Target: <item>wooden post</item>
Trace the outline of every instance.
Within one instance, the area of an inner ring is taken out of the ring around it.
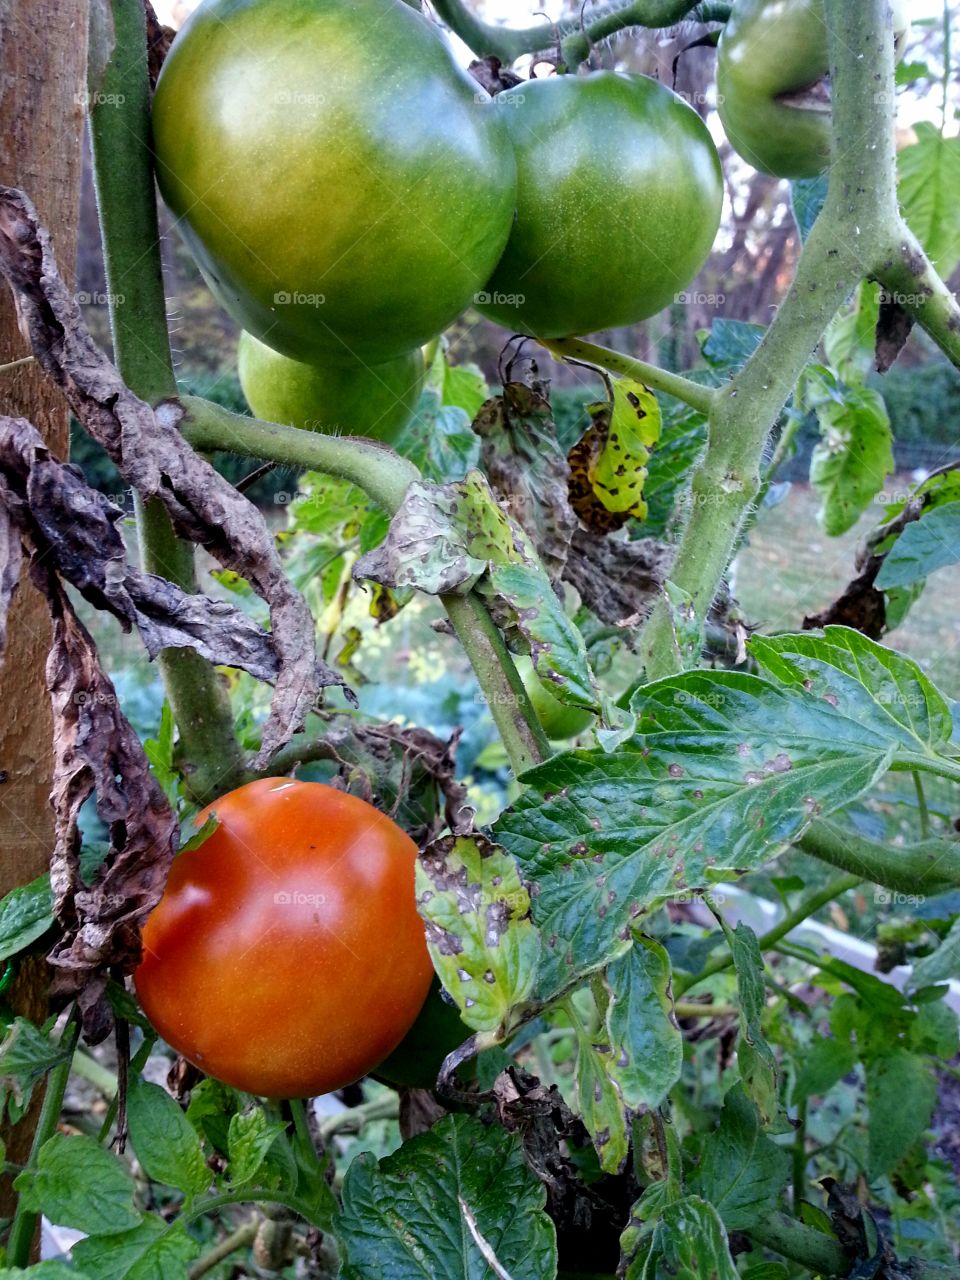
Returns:
[[[75,277],[88,38],[89,0],[0,0],[0,183],[25,189],[52,234],[59,264],[68,285]],[[7,652],[0,674],[0,895],[34,879],[46,869],[52,842],[53,824],[50,806],[52,721],[44,677],[50,630],[45,602],[24,577],[11,610]],[[70,418],[63,397],[32,361],[0,372],[0,406],[4,414],[28,418],[59,457],[67,454]],[[16,1011],[42,1019],[46,1008],[47,965],[39,959],[21,966],[9,998]],[[29,355],[29,350],[18,329],[12,295],[5,286],[0,287],[0,367]],[[9,1160],[19,1164],[27,1159],[40,1091],[30,1112],[14,1130],[0,1129]],[[0,1218],[11,1215],[13,1197],[8,1178],[0,1179]]]

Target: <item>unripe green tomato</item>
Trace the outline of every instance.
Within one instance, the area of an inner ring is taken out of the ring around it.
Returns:
[[[454,60],[438,28],[407,4],[387,0],[206,0],[185,23],[164,63],[152,109],[158,183],[208,283],[239,325],[295,359],[349,354],[374,364],[394,359],[434,338],[468,305],[493,270],[509,235],[515,207],[515,161],[501,116],[487,95]]]
[[[552,740],[561,741],[575,737],[584,732],[593,724],[595,717],[589,710],[564,703],[554,696],[546,684],[537,674],[529,657],[521,655],[515,658],[515,663],[531,702],[546,736]]]
[[[420,349],[382,365],[367,365],[357,361],[303,363],[285,357],[244,331],[238,344],[238,372],[243,392],[254,415],[265,420],[324,433],[359,435],[391,444],[414,417],[425,377],[424,361]]]
[[[793,179],[814,177],[826,170],[830,156],[832,106],[828,84],[829,59],[823,0],[737,0],[719,41],[717,72],[718,111],[732,147],[755,168],[774,176]],[[908,25],[906,0],[893,0],[894,32],[904,32]]]
[[[395,1087],[434,1088],[443,1060],[474,1033],[461,1019],[458,1010],[443,999],[440,981],[435,978],[420,1012],[412,1026],[398,1047],[372,1071],[374,1077]]]
[[[506,120],[518,158],[518,217],[505,252],[485,289],[479,311],[509,329],[547,338],[573,336],[637,322],[663,310],[691,281],[708,257],[719,226],[724,189],[719,158],[707,128],[695,111],[663,85],[646,77],[603,71],[583,75],[561,75],[527,82],[497,98],[497,113]]]

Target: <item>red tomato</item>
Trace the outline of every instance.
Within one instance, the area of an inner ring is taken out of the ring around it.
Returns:
[[[219,799],[198,817],[199,825],[214,811],[220,824],[203,845],[176,858],[164,896],[143,929],[144,957],[134,977],[143,1008],[163,1039],[206,1073],[244,1091],[273,1098],[314,1096],[344,1086],[369,1072],[399,1044],[419,1013],[434,974],[415,902],[415,844],[393,821],[366,802],[318,783],[268,778],[247,784]]]

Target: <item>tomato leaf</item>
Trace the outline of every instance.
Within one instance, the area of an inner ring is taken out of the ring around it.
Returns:
[[[762,862],[800,835],[814,817],[841,807],[870,787],[888,768],[897,742],[892,734],[859,724],[826,701],[799,690],[786,690],[753,675],[719,672],[691,672],[644,687],[633,701],[640,718],[639,750],[564,753],[524,775],[528,790],[494,825],[498,840],[519,862],[523,879],[533,885],[532,914],[544,940],[537,993],[546,997],[565,987],[574,976],[600,967],[628,949],[631,923],[677,892],[704,886]]]
[[[738,984],[740,1033],[738,1044],[738,1063],[743,1086],[748,1096],[757,1107],[763,1124],[769,1126],[779,1112],[776,1062],[771,1048],[764,1037],[761,1024],[765,1004],[764,961],[755,932],[741,921],[733,932],[731,948]]]
[[[286,1125],[281,1121],[270,1121],[262,1107],[256,1107],[247,1112],[237,1113],[231,1117],[228,1133],[228,1150],[230,1181],[234,1187],[249,1184],[261,1170],[273,1145],[286,1130]]]
[[[205,1161],[197,1133],[176,1101],[161,1087],[137,1077],[130,1084],[128,1096],[128,1121],[131,1144],[143,1169],[152,1180],[182,1190],[189,1199],[204,1191],[210,1185],[212,1174]]]
[[[479,835],[470,837],[446,837],[434,842],[419,858],[416,875],[418,909],[426,924],[427,942],[435,968],[446,990],[453,996],[465,1022],[476,1030],[499,1034],[507,1028],[510,1010],[530,997],[536,978],[541,941],[530,919],[530,898],[513,861],[498,847]]]
[[[668,955],[660,943],[640,935],[625,955],[608,966],[604,980],[611,996],[605,1017],[610,1046],[610,1068],[619,1084],[625,1104],[633,1109],[658,1107],[680,1076],[683,1059],[683,1040],[674,1013],[670,991],[671,971]]]
[[[473,1280],[491,1274],[490,1257],[514,1280],[541,1280],[556,1273],[557,1257],[554,1225],[545,1212],[545,1187],[528,1167],[518,1138],[497,1126],[488,1126],[468,1116],[449,1116],[378,1163],[371,1153],[362,1153],[352,1162],[345,1177],[339,1235],[344,1256],[342,1280],[368,1280],[389,1276],[391,1280]]]
[[[896,1048],[892,1052],[866,1062],[869,1151],[867,1165],[868,1176],[873,1179],[892,1171],[928,1126],[937,1100],[937,1081],[929,1065],[924,1059],[904,1048]]]
[[[741,369],[757,348],[766,330],[761,326],[740,321],[721,318],[714,322],[712,329],[698,332],[703,357],[716,373],[727,376]]]
[[[6,1029],[0,1048],[0,1084],[9,1095],[7,1103],[11,1119],[14,1123],[21,1117],[29,1103],[33,1088],[51,1069],[71,1056],[72,1050],[50,1039],[45,1030],[41,1030],[26,1018],[18,1017]]]
[[[811,1097],[824,1095],[854,1068],[857,1058],[855,1046],[849,1041],[837,1038],[817,1038],[804,1054],[799,1064],[799,1069],[792,1091],[793,1106],[799,1106]]]
[[[0,900],[0,961],[5,961],[28,947],[52,927],[54,919],[49,875],[45,873],[30,883],[14,889]]]
[[[921,519],[907,525],[886,556],[875,581],[877,588],[884,589],[907,587],[924,580],[938,569],[957,563],[960,559],[960,500],[940,506],[922,515]]]
[[[725,1096],[719,1126],[705,1138],[700,1163],[692,1181],[692,1190],[715,1207],[728,1231],[747,1229],[773,1210],[788,1176],[790,1165],[789,1155],[763,1132],[756,1107],[740,1085],[735,1085]]]
[[[909,980],[909,989],[914,991],[949,980],[960,975],[960,916],[954,922],[949,932],[936,950],[916,962]]]
[[[627,1119],[620,1087],[611,1070],[612,1046],[602,1041],[595,1042],[579,1027],[577,1033],[578,1049],[576,1075],[578,1107],[582,1119],[593,1140],[602,1170],[615,1174],[620,1173],[629,1151]]]
[[[960,263],[960,138],[944,136],[936,126],[927,120],[916,123],[917,142],[901,150],[898,155],[899,183],[898,194],[905,219],[922,244],[942,278],[947,279]]]
[[[130,1173],[120,1161],[101,1147],[93,1138],[83,1135],[68,1137],[58,1132],[40,1147],[36,1167],[23,1170],[13,1184],[25,1208],[43,1213],[53,1224],[75,1228],[90,1235],[107,1234],[123,1231],[138,1225],[143,1217],[134,1204],[136,1186]]]
[[[199,1256],[202,1246],[188,1234],[181,1219],[170,1225],[158,1216],[147,1214],[138,1226],[127,1232],[87,1237],[72,1247],[72,1258],[99,1280],[187,1280],[189,1263]]]
[[[953,730],[950,706],[915,662],[852,629],[829,625],[822,633],[808,632],[770,637],[753,636],[747,646],[757,662],[781,684],[801,689],[835,707],[839,714],[890,739],[908,751],[934,756],[948,745]]]
[[[663,1275],[680,1277],[684,1280],[740,1280],[731,1255],[725,1229],[716,1208],[695,1196],[687,1196],[666,1206],[656,1223],[640,1227],[633,1219],[621,1239],[623,1254],[621,1270],[625,1280],[635,1280]]]
[[[851,529],[883,487],[885,478],[895,471],[890,422],[884,401],[878,392],[862,386],[849,386],[841,382],[828,370],[815,367],[807,372],[803,402],[816,412],[822,436],[811,457],[811,483],[822,499],[818,518],[827,536],[839,536]]]
[[[857,289],[851,305],[836,316],[825,334],[823,342],[828,361],[848,385],[863,385],[867,376],[875,367],[877,330],[880,316],[880,287],[876,283],[864,281]]]

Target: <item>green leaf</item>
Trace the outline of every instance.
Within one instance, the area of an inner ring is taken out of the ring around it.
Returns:
[[[933,755],[948,744],[952,734],[952,717],[948,703],[914,661],[846,627],[828,626],[823,633],[809,632],[768,637],[753,636],[747,646],[760,665],[782,684],[805,689],[810,695],[835,707],[838,714],[890,740],[910,752]]]
[[[920,241],[941,277],[947,280],[960,263],[960,137],[944,136],[932,122],[922,121],[915,126],[918,142],[901,150],[898,155],[899,197],[903,214],[908,224]]]
[[[681,405],[681,412],[672,409],[667,401],[660,441],[650,457],[645,493],[648,509],[643,525],[643,534],[656,537],[664,534],[676,516],[676,505],[682,489],[706,445],[706,417]]]
[[[642,520],[647,510],[643,494],[650,452],[660,435],[661,417],[659,404],[653,393],[642,383],[632,379],[612,379],[613,400],[606,439],[591,469],[590,479],[595,495],[607,511],[618,514],[629,513]]]
[[[796,1107],[811,1097],[824,1095],[853,1069],[857,1059],[856,1048],[851,1042],[839,1039],[817,1038],[799,1060],[799,1068],[792,1092],[792,1102]]]
[[[848,385],[863,385],[868,374],[873,371],[876,361],[876,335],[880,312],[880,285],[865,281],[858,286],[851,305],[839,313],[829,327],[824,338],[824,349],[830,364]]]
[[[840,383],[827,369],[807,374],[805,402],[817,413],[821,437],[812,454],[810,480],[822,500],[818,518],[826,534],[832,537],[839,536],[851,529],[883,488],[885,478],[895,471],[890,421],[882,396],[873,389]]]
[[[502,850],[478,834],[470,837],[446,837],[432,843],[418,859],[416,873],[418,909],[426,924],[427,943],[436,970],[444,986],[456,1001],[464,1021],[476,1030],[498,1034],[509,1026],[509,1011],[529,998],[536,979],[541,941],[529,918],[530,898],[514,863]]]
[[[900,1048],[866,1063],[867,1101],[869,1116],[868,1145],[868,1175],[871,1180],[890,1172],[928,1128],[937,1097],[937,1083],[929,1064],[922,1058],[906,1049]]]
[[[274,1142],[286,1131],[286,1125],[280,1121],[270,1121],[262,1107],[256,1107],[248,1112],[234,1114],[231,1118],[228,1133],[228,1147],[229,1169],[231,1185],[236,1187],[249,1184],[260,1171]]]
[[[201,1244],[188,1234],[181,1219],[170,1225],[156,1215],[148,1214],[138,1226],[126,1232],[88,1237],[73,1246],[72,1258],[98,1280],[187,1280],[189,1264],[201,1254]]]
[[[917,1011],[916,1018],[910,1027],[909,1040],[911,1047],[918,1052],[933,1054],[945,1061],[950,1061],[960,1049],[958,1037],[958,1015],[941,999],[921,1004]]]
[[[716,1208],[695,1196],[688,1196],[665,1207],[659,1221],[639,1232],[632,1223],[621,1239],[625,1262],[624,1280],[654,1280],[662,1275],[673,1280],[740,1280],[731,1255],[725,1229]]]
[[[960,916],[954,922],[949,932],[936,950],[915,962],[909,981],[909,990],[916,991],[960,976]]]
[[[606,1021],[610,1047],[610,1069],[618,1083],[625,1104],[632,1109],[658,1107],[680,1076],[683,1062],[683,1039],[674,1014],[670,991],[671,971],[669,958],[664,948],[652,939],[639,936],[626,954],[609,965],[606,971],[606,984],[610,992]]]
[[[546,999],[575,978],[609,962],[630,946],[630,924],[667,899],[760,864],[799,836],[814,817],[843,806],[874,784],[888,768],[894,749],[888,735],[846,717],[828,702],[799,690],[784,690],[751,674],[693,671],[644,687],[633,701],[640,718],[639,750],[564,753],[525,774],[526,791],[493,827],[498,840],[519,862],[524,880],[533,885],[532,913],[543,939],[538,995]]]
[[[764,980],[764,962],[756,934],[741,921],[732,935],[732,951],[738,986],[740,1034],[738,1045],[738,1062],[742,1081],[747,1094],[758,1107],[763,1124],[769,1125],[779,1113],[776,1063],[773,1052],[762,1032],[762,1017],[766,1002],[766,990]]]
[[[611,1174],[620,1173],[629,1151],[629,1141],[624,1103],[617,1081],[613,1077],[613,1068],[611,1046],[602,1042],[594,1043],[578,1029],[578,1048],[576,1077],[578,1108],[583,1122],[592,1138],[602,1169]]]
[[[479,437],[471,430],[471,415],[460,406],[441,405],[440,396],[436,389],[426,388],[421,397],[414,419],[393,444],[398,452],[416,465],[427,482],[444,483],[461,480],[478,463],[481,443]]]
[[[151,1180],[182,1190],[189,1199],[204,1191],[209,1186],[212,1175],[205,1161],[197,1133],[176,1101],[161,1087],[138,1077],[131,1082],[128,1097],[128,1118],[130,1141],[141,1165]]]
[[[14,1268],[0,1267],[0,1280],[50,1280],[93,1280],[94,1273],[80,1272],[60,1261],[51,1260],[41,1262],[26,1268]],[[98,1275],[97,1280],[103,1280]]]
[[[757,349],[766,330],[761,326],[740,321],[721,318],[715,321],[710,331],[700,333],[702,355],[711,368],[723,374],[738,372]]]
[[[344,1256],[342,1280],[480,1280],[492,1274],[485,1254],[493,1256],[512,1280],[542,1280],[557,1273],[555,1229],[545,1210],[545,1188],[527,1165],[519,1139],[497,1126],[489,1126],[467,1116],[448,1116],[427,1132],[405,1143],[396,1153],[379,1162],[369,1153],[361,1153],[348,1168],[344,1184],[340,1236]]]
[[[202,1137],[220,1154],[226,1156],[228,1152],[229,1124],[234,1115],[243,1108],[246,1102],[246,1096],[218,1081],[207,1078],[202,1080],[191,1090],[190,1099],[186,1114],[188,1120]]]
[[[829,174],[826,173],[815,178],[798,180],[791,183],[791,202],[793,214],[802,242],[806,241],[823,207],[827,195]]]
[[[134,1207],[135,1183],[129,1172],[117,1158],[106,1151],[91,1137],[55,1134],[40,1148],[36,1168],[29,1168],[20,1173],[13,1184],[27,1210],[43,1213],[53,1224],[75,1228],[90,1235],[107,1234],[124,1231],[139,1224],[143,1215]]]
[[[490,394],[485,377],[478,367],[472,364],[453,366],[444,360],[441,396],[443,405],[463,409],[472,422]]]
[[[63,1047],[26,1018],[18,1017],[7,1028],[0,1049],[0,1085],[11,1094],[16,1106],[22,1110],[27,1105],[34,1086],[54,1067],[72,1055],[72,1049]]]
[[[704,1139],[701,1161],[691,1183],[692,1190],[715,1207],[728,1230],[744,1230],[773,1211],[790,1171],[790,1156],[763,1132],[757,1108],[740,1085],[736,1085],[725,1096],[719,1126]]]
[[[4,961],[24,950],[51,928],[54,922],[52,898],[49,875],[45,873],[27,885],[17,887],[0,900],[0,961]]]
[[[935,508],[922,516],[920,520],[907,525],[886,556],[874,584],[882,590],[909,586],[925,579],[938,569],[957,563],[960,559],[960,500]]]

